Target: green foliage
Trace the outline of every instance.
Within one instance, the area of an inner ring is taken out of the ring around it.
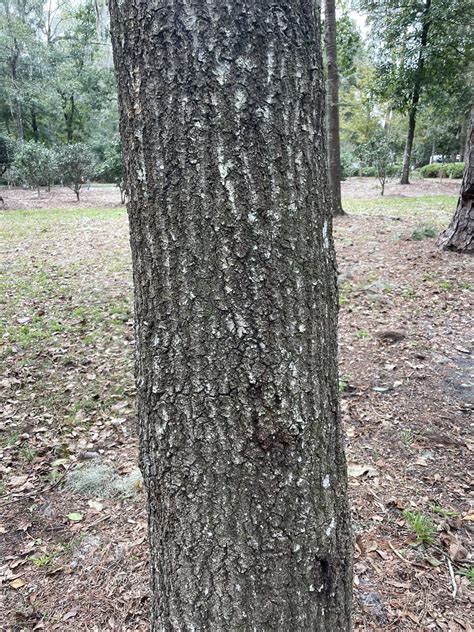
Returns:
[[[425,225],[418,228],[413,231],[411,238],[415,241],[421,241],[428,238],[435,238],[439,231],[434,227],[429,225]]]
[[[433,163],[435,164],[424,165],[426,166],[421,167],[419,171],[421,176],[424,178],[437,178],[442,176],[443,170],[443,164]]]
[[[392,140],[387,130],[380,128],[372,135],[371,139],[360,147],[360,153],[363,163],[370,165],[374,171],[374,175],[378,178],[381,185],[381,195],[384,194],[385,183],[388,175],[388,169],[393,160],[395,154]]]
[[[440,505],[439,504],[435,504],[431,506],[432,511],[441,516],[447,518],[445,517],[455,518],[459,516],[459,513],[455,511],[448,509],[444,508]]]
[[[466,569],[460,569],[459,574],[464,576],[468,579],[471,589],[474,589],[474,567],[470,566],[472,567],[470,567]]]
[[[464,163],[458,162],[460,163],[447,163],[445,166],[445,170],[449,178],[456,179],[462,179],[464,172],[464,167],[465,167]]]
[[[434,542],[436,535],[436,530],[434,525],[430,518],[417,511],[414,512],[410,510],[406,509],[403,513],[404,518],[415,534],[416,536],[417,542],[425,544],[430,544]]]
[[[350,81],[356,72],[356,61],[360,53],[362,44],[362,39],[359,31],[354,21],[345,11],[337,20],[336,27],[336,39],[337,51],[338,69],[341,77],[347,81]]]
[[[464,171],[464,163],[461,162],[457,163],[435,163],[421,167],[419,171],[421,176],[425,178],[430,178],[447,177],[455,179],[462,178]]]
[[[405,447],[410,448],[413,443],[415,438],[412,429],[408,428],[404,428],[402,432],[402,441],[405,446]]]
[[[92,0],[70,1],[55,3],[46,3],[39,0],[9,0],[0,3],[0,72],[2,79],[0,86],[0,128],[17,140],[32,139],[50,144],[88,140],[92,129],[99,127],[98,123],[104,111],[114,110],[114,126],[118,120],[113,105],[115,101],[115,83],[111,60],[111,52],[106,25],[98,23],[97,3]]]
[[[373,49],[373,57],[376,63],[378,79],[378,89],[381,96],[390,100],[394,107],[400,111],[406,111],[412,104],[413,90],[416,82],[420,81],[424,98],[441,106],[446,103],[446,93],[457,91],[466,84],[465,77],[466,69],[472,60],[472,36],[469,29],[474,19],[474,6],[470,0],[438,0],[429,4],[424,0],[359,0],[358,6],[367,13],[370,26]],[[422,37],[425,26],[426,43],[421,57]],[[420,67],[420,58],[423,62]]]
[[[14,155],[14,147],[12,142],[6,137],[0,135],[0,176],[4,174],[7,169],[9,168],[13,161]]]
[[[455,156],[462,152],[461,146],[471,100],[473,49],[472,25],[474,21],[474,5],[471,0],[392,0],[359,0],[355,5],[367,14],[367,22],[370,27],[371,55],[376,78],[372,85],[377,103],[397,114],[406,124],[402,127],[406,132],[407,114],[421,133],[419,141],[417,132],[411,158],[414,165],[426,164],[432,154]]]
[[[352,176],[357,175],[357,166],[358,162],[357,157],[354,152],[345,147],[341,147],[341,153],[340,157],[341,161],[341,174],[342,180]]]
[[[66,186],[70,187],[76,194],[78,201],[80,196],[80,190],[85,182],[94,175],[96,167],[94,155],[88,146],[82,143],[65,145],[58,150],[58,173],[60,178]]]
[[[49,149],[43,144],[31,141],[18,144],[16,151],[13,166],[18,174],[19,179],[30,187],[38,190],[38,195],[41,186],[50,185],[54,177],[56,169],[56,156],[54,151]]]
[[[120,139],[118,137],[104,147],[104,157],[98,167],[97,174],[102,181],[115,184],[120,189],[122,204],[124,200],[123,169],[122,154]]]

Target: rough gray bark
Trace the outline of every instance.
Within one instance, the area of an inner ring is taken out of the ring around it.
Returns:
[[[112,34],[118,82],[135,287],[138,404],[142,470],[148,493],[153,597],[152,630],[346,631],[350,629],[351,584],[351,542],[343,442],[338,407],[337,344],[337,294],[324,128],[324,88],[318,12],[314,0],[246,0],[225,2],[221,0],[110,0]]]
[[[328,113],[328,168],[334,215],[344,215],[341,198],[341,170],[340,147],[339,106],[339,78],[337,62],[336,29],[336,19],[335,0],[325,0],[325,44],[327,63],[327,91]]]
[[[446,230],[441,233],[438,239],[438,245],[445,250],[453,250],[465,253],[474,253],[474,103],[471,107],[470,122],[464,156],[465,166],[462,184],[456,210],[449,226]]]
[[[423,85],[424,57],[427,44],[430,25],[431,0],[425,0],[424,7],[422,28],[420,42],[420,48],[409,112],[408,128],[404,154],[402,174],[400,184],[404,185],[409,184],[409,178],[412,152],[415,133],[416,121],[420,98]]]

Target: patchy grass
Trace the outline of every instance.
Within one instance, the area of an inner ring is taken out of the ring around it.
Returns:
[[[428,516],[423,515],[420,511],[412,511],[407,509],[402,514],[415,535],[418,543],[431,544],[434,542],[436,535],[436,531],[435,526]]]
[[[344,200],[344,207],[347,212],[353,214],[375,216],[379,215],[386,216],[417,218],[422,219],[429,224],[433,224],[432,230],[443,228],[453,213],[456,203],[457,197],[450,195],[428,195],[417,197],[399,197],[379,199],[351,199],[349,198]]]
[[[4,212],[1,228],[6,245],[0,295],[1,385],[4,410],[0,412],[0,455],[3,476],[0,485],[3,518],[0,542],[10,576],[19,575],[24,585],[16,588],[6,581],[5,619],[11,628],[33,629],[40,621],[45,629],[106,629],[111,620],[117,630],[148,630],[146,512],[137,465],[133,372],[132,279],[126,214],[123,208],[82,208]],[[430,629],[441,622],[474,620],[468,593],[472,573],[467,562],[452,561],[458,584],[457,600],[452,600],[449,573],[443,564],[450,550],[443,537],[443,529],[454,533],[466,550],[472,548],[467,482],[471,442],[467,420],[471,363],[466,328],[471,320],[472,271],[469,259],[438,251],[432,239],[413,241],[412,233],[421,226],[445,227],[455,207],[455,195],[376,198],[377,190],[370,199],[344,199],[349,216],[334,221],[341,282],[340,291],[340,391],[348,460],[356,466],[349,480],[356,537],[354,631]],[[443,562],[439,567],[425,562],[423,547],[407,547],[407,525],[412,539],[429,544],[431,553]],[[84,476],[99,466],[105,469],[105,478],[92,474],[94,485]],[[73,513],[83,516],[77,523],[66,518]],[[402,521],[400,510],[412,507],[409,512]],[[402,336],[379,336],[389,330]],[[404,564],[393,551],[403,551]],[[419,617],[417,624],[406,613]]]

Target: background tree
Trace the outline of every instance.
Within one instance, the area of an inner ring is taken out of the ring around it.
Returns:
[[[408,115],[408,123],[401,183],[408,184],[416,124],[419,108],[423,101],[435,104],[463,85],[467,69],[472,61],[472,25],[474,21],[474,8],[471,0],[360,0],[359,6],[366,11],[372,30],[372,40],[376,62],[380,92],[399,111]]]
[[[16,150],[13,165],[18,175],[18,178],[30,187],[37,190],[38,196],[40,198],[40,187],[48,183],[49,174],[51,173],[53,157],[51,151],[43,144],[32,141],[28,141],[20,144]]]
[[[90,149],[83,143],[77,143],[62,146],[58,152],[57,164],[58,174],[63,183],[74,191],[79,202],[80,197],[80,190],[87,180],[93,176],[95,172],[95,161],[94,156]]]
[[[0,130],[14,140],[31,139],[49,144],[89,140],[100,123],[105,135],[117,133],[117,119],[115,105],[116,95],[111,56],[111,48],[103,25],[97,30],[96,2],[89,0],[79,2],[65,0],[53,3],[44,3],[37,0],[0,0],[0,71],[4,79],[0,84]],[[115,118],[104,116],[110,110],[115,113]],[[103,129],[106,122],[111,125],[107,130]]]
[[[3,136],[0,136],[0,176],[4,174],[11,165],[13,161],[14,150],[11,141],[7,138]]]
[[[341,166],[339,120],[339,76],[337,62],[336,27],[336,13],[335,0],[325,0],[325,18],[324,22],[327,77],[327,90],[328,150],[328,160],[330,188],[334,215],[343,215],[341,195]]]
[[[393,145],[386,127],[380,127],[367,143],[361,147],[361,155],[365,163],[374,167],[374,175],[378,178],[381,188],[381,195],[384,195],[386,181],[389,174],[389,165],[393,163]]]
[[[346,494],[346,469],[339,416],[336,337],[337,296],[324,130],[320,22],[314,1],[275,3],[271,0],[248,0],[236,3],[153,0],[110,0],[111,23],[118,80],[135,285],[138,402],[142,470],[148,493],[153,585],[153,630],[349,630],[351,598],[350,531]]]
[[[449,226],[438,238],[438,243],[444,250],[454,250],[465,253],[474,253],[474,103],[471,107],[470,120],[470,125],[467,140],[464,160],[465,166],[463,180],[456,210]]]

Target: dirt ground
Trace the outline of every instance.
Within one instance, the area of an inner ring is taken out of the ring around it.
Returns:
[[[132,290],[126,214],[113,189],[92,189],[77,206],[68,192],[55,190],[50,200],[43,199],[40,213],[31,192],[9,192],[2,217],[1,341],[0,483],[0,630],[137,631],[148,630],[148,561],[144,491],[136,470],[137,446],[134,408]],[[355,543],[354,590],[354,628],[357,632],[385,630],[428,630],[471,631],[474,618],[473,561],[474,506],[470,492],[474,443],[472,434],[474,397],[473,258],[438,251],[432,236],[449,221],[459,183],[426,181],[405,187],[393,184],[381,200],[373,180],[352,179],[344,184],[344,204],[350,215],[336,220],[335,233],[340,275],[340,381],[342,414],[345,427]]]
[[[74,192],[70,188],[54,187],[50,191],[42,190],[39,199],[36,192],[27,189],[17,188],[10,189],[0,187],[0,194],[4,200],[4,210],[67,208],[107,208],[120,206],[120,196],[118,188],[113,185],[93,184],[89,187],[85,186],[81,191],[79,204],[76,200]],[[440,179],[414,179],[410,185],[406,186],[399,185],[398,180],[392,179],[386,183],[385,197],[389,198],[396,197],[409,197],[440,194],[445,195],[455,195],[459,192],[460,180]],[[352,199],[380,198],[380,186],[377,178],[350,178],[342,183],[342,196]],[[0,212],[2,207],[0,202]]]

